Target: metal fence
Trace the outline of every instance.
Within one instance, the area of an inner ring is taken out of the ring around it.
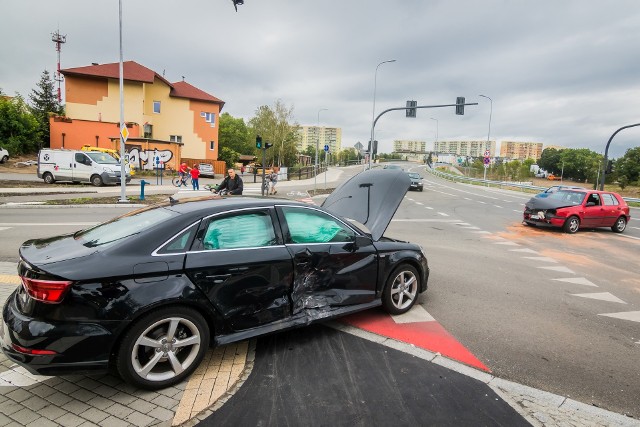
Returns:
[[[464,182],[476,185],[480,185],[490,187],[518,189],[523,192],[538,193],[544,191],[547,187],[534,186],[530,183],[486,180],[477,178],[473,178],[465,176],[446,173],[432,168],[426,167],[426,171],[441,178],[456,182]],[[622,197],[628,203],[640,203],[640,198]]]

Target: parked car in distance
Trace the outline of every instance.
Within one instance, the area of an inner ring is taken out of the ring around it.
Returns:
[[[284,199],[210,196],[169,202],[134,211],[83,231],[56,237],[26,241],[21,247],[18,271],[23,284],[7,298],[0,323],[0,347],[9,359],[35,374],[50,375],[105,371],[112,366],[130,385],[150,389],[164,388],[182,381],[196,369],[210,344],[217,346],[312,323],[379,306],[392,314],[406,313],[427,288],[429,266],[421,246],[382,236],[409,188],[409,178],[405,172],[376,169],[360,173],[344,183],[326,198],[321,207]]]
[[[423,191],[423,184],[422,177],[420,174],[413,172],[408,172],[408,175],[411,180],[411,182],[409,190]]]
[[[59,149],[41,149],[38,154],[37,177],[43,179],[46,184],[52,184],[57,181],[88,182],[97,187],[107,184],[120,184],[121,165],[120,161],[110,154],[105,152]],[[130,182],[131,178],[130,174],[125,172],[125,182]]]
[[[0,148],[0,163],[4,163],[8,161],[9,159],[9,154],[7,150],[1,147]]]
[[[580,190],[585,188],[583,187],[576,186],[560,185],[555,185],[548,188],[544,191],[535,195],[535,197],[542,198],[548,197],[551,194],[564,189],[576,189]]]
[[[209,163],[201,163],[197,166],[200,171],[201,176],[206,177],[215,178],[215,175],[213,165]]]
[[[580,229],[587,228],[610,227],[612,231],[619,233],[624,231],[630,218],[630,208],[618,193],[584,189],[561,189],[544,198],[533,197],[526,203],[523,215],[523,220],[526,225],[556,227],[561,228],[568,233],[575,233]]]

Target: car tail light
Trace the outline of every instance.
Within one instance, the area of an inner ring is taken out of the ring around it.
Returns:
[[[19,352],[20,353],[30,355],[54,355],[58,354],[54,351],[50,350],[45,350],[31,349],[20,346],[16,344],[12,344],[13,349]]]
[[[33,279],[21,276],[21,280],[24,288],[30,296],[36,300],[46,303],[55,304],[60,303],[71,287],[72,283],[71,281],[58,281]]]

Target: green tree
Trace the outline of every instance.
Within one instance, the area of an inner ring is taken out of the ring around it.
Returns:
[[[538,158],[537,164],[544,170],[551,173],[560,175],[561,169],[561,153],[565,150],[560,150],[553,148],[547,148],[543,150],[540,160]]]
[[[266,151],[266,165],[291,166],[297,164],[297,149],[296,144],[297,138],[298,124],[293,121],[293,107],[286,107],[279,99],[272,107],[266,106],[262,106],[257,109],[254,117],[249,120],[249,131],[252,136],[259,135],[262,137],[263,143],[272,143],[273,147]],[[259,150],[254,148],[256,156],[262,161],[262,154]]]
[[[224,112],[219,119],[219,147],[221,148],[225,147],[239,153],[247,155],[253,154],[255,147],[255,142],[252,142],[249,131],[247,126],[242,118],[235,118],[228,113]]]
[[[219,151],[218,160],[224,161],[227,169],[234,168],[236,163],[238,163],[240,155],[239,153],[227,147],[220,147]]]
[[[595,182],[598,174],[598,170],[602,161],[601,155],[588,149],[566,149],[562,151],[560,158],[560,167],[558,170],[558,176],[561,172],[564,177],[569,177],[577,181],[591,182]]]
[[[48,147],[50,143],[50,134],[49,113],[61,115],[63,111],[57,97],[53,81],[48,71],[44,70],[35,90],[34,88],[29,96],[31,111],[38,122],[41,130],[41,136],[38,142],[38,148],[44,147]]]
[[[8,150],[12,156],[28,153],[32,153],[38,150],[41,137],[41,132],[39,124],[35,117],[32,115],[22,97],[18,95],[14,98],[8,98],[0,97],[0,139],[4,148]]]
[[[636,147],[627,150],[624,155],[624,156],[615,161],[615,173],[621,186],[636,182],[640,185],[640,147]]]

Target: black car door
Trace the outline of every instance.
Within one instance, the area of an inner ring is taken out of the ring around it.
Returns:
[[[375,297],[377,277],[377,251],[369,239],[368,244],[356,246],[355,242],[356,232],[350,227],[335,217],[312,207],[283,206],[276,208],[282,225],[285,244],[293,259],[293,284],[291,296],[293,315],[307,309],[328,309],[335,307],[371,302]]]
[[[192,281],[203,290],[211,302],[224,319],[225,325],[232,331],[238,331],[258,326],[288,317],[291,312],[289,297],[292,281],[292,261],[290,253],[282,243],[282,237],[278,227],[274,227],[275,212],[273,208],[262,208],[258,209],[241,209],[220,214],[205,219],[197,233],[194,246],[186,255],[185,270]]]

